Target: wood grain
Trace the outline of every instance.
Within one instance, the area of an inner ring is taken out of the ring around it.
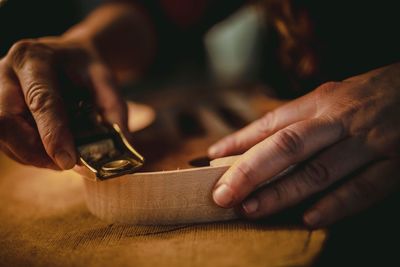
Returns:
[[[240,155],[211,160],[210,167],[193,168],[170,171],[150,172],[140,172],[106,180],[97,180],[93,175],[89,178],[84,179],[88,209],[96,216],[108,222],[113,223],[152,225],[161,225],[195,223],[222,221],[238,218],[233,209],[224,209],[217,206],[212,199],[212,189],[217,181],[240,156]],[[279,174],[269,180],[274,181],[283,175]]]
[[[0,218],[1,222],[0,233],[0,266],[52,266],[56,267],[79,266],[91,267],[106,266],[130,266],[134,267],[161,266],[200,266],[250,266],[254,267],[271,266],[309,266],[321,251],[326,238],[326,230],[311,231],[295,225],[270,221],[250,222],[242,221],[162,226],[149,226],[110,224],[91,215],[85,205],[83,180],[74,172],[58,172],[38,169],[19,165],[0,155],[0,166],[2,175],[0,181]]]
[[[91,215],[85,203],[85,189],[83,179],[73,171],[57,172],[19,165],[0,154],[0,223],[0,266],[86,266],[90,267],[95,266],[216,266],[308,266],[312,264],[323,248],[327,234],[326,230],[311,231],[296,223],[296,218],[291,216],[283,220],[278,220],[271,218],[255,222],[236,220],[224,222],[155,226],[110,224]],[[154,124],[163,126],[164,131],[152,136],[147,134],[153,130],[157,133],[157,128],[149,127],[147,132],[135,133],[135,145],[144,146],[140,148],[148,160],[148,171],[157,170],[173,170],[191,167],[187,160],[204,156],[208,145],[232,129],[226,125],[204,125],[206,135],[188,131],[183,135],[178,128],[174,117],[180,104],[175,102],[177,97],[151,97],[151,101],[157,108],[159,116]],[[215,121],[221,121],[212,108],[208,109],[202,101],[203,113]],[[164,100],[159,105],[154,100]],[[180,134],[177,139],[174,133]],[[158,193],[163,194],[161,187]],[[167,136],[172,137],[166,141]]]
[[[209,167],[172,171],[159,172],[139,173],[102,181],[94,181],[85,179],[86,197],[89,210],[98,217],[109,222],[115,222],[129,224],[157,225],[174,224],[194,223],[218,221],[233,219],[237,217],[232,209],[224,209],[217,206],[212,200],[211,194],[212,188],[215,183],[229,167]]]

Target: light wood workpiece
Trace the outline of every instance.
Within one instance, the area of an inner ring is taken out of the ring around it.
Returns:
[[[90,213],[85,203],[85,193],[83,179],[74,171],[60,172],[38,169],[19,165],[1,155],[0,160],[1,177],[0,182],[0,266],[7,266],[221,266],[309,266],[317,257],[321,251],[327,236],[327,230],[310,231],[298,224],[295,216],[289,216],[256,222],[238,220],[225,222],[160,226],[146,226],[113,224],[102,221]],[[224,135],[241,126],[238,118],[232,118],[233,114],[240,114],[244,123],[260,115],[264,110],[250,110],[250,106],[257,107],[260,97],[247,98],[232,94],[225,94],[216,102],[204,97],[192,98],[182,102],[183,98],[166,93],[151,101],[157,110],[157,118],[153,125],[135,134],[135,144],[148,160],[145,171],[193,168],[188,161],[205,155],[208,145]],[[269,109],[274,107],[280,103],[272,101]],[[169,102],[165,99],[174,99]],[[198,164],[200,160],[193,162]]]

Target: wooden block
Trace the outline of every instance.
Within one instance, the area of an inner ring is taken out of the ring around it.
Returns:
[[[109,224],[91,215],[85,205],[83,180],[74,172],[57,172],[18,165],[0,154],[1,177],[0,182],[0,222],[0,254],[1,266],[29,266],[33,267],[48,266],[66,267],[71,266],[83,267],[114,266],[141,267],[154,266],[169,267],[192,266],[199,267],[218,266],[222,267],[243,266],[255,267],[270,266],[309,266],[319,254],[327,237],[326,230],[313,231],[294,225],[264,221],[257,222],[235,221],[198,224],[152,226]]]
[[[248,266],[252,267],[265,266],[310,266],[321,251],[327,236],[327,230],[311,231],[290,221],[275,222],[268,219],[256,222],[235,220],[225,222],[203,223],[176,225],[132,225],[110,224],[91,215],[85,203],[85,181],[73,171],[57,172],[19,165],[0,154],[0,222],[0,266],[86,266],[136,266],[202,266]],[[219,208],[213,209],[210,190],[214,181],[227,167],[221,163],[205,168],[214,178],[208,180],[198,173],[186,181],[178,181],[175,170],[193,168],[188,162],[192,159],[204,156],[209,145],[227,133],[230,127],[223,119],[218,118],[214,108],[202,113],[200,107],[204,109],[215,104],[207,98],[204,91],[191,97],[182,93],[173,94],[165,90],[161,95],[151,96],[151,101],[159,111],[153,125],[134,134],[134,143],[147,159],[146,174],[132,183],[131,192],[137,192],[133,199],[147,199],[146,209],[152,207],[157,215],[148,215],[145,220],[162,220],[169,222],[184,218],[191,218],[199,222],[203,219],[210,217],[224,219],[234,216],[228,209],[226,214],[220,213]],[[109,182],[116,184],[107,189],[107,181],[90,189],[94,190],[92,199],[120,195],[121,206],[131,205],[137,207],[137,203],[121,203],[132,197],[123,195],[127,182],[122,179]],[[182,103],[187,103],[187,99],[191,99],[190,106],[195,110],[193,115],[198,115],[204,131],[187,131],[182,135],[182,127],[187,127],[178,122],[176,116],[181,110]],[[111,220],[115,217],[124,218],[124,214],[107,213],[107,204],[94,201],[87,206],[105,212],[104,219]],[[159,214],[160,207],[169,207],[173,209],[178,204],[187,211]],[[147,176],[159,184],[153,192],[149,192]],[[188,203],[197,198],[204,206],[194,208]],[[156,171],[166,170],[168,179],[152,174]],[[141,211],[136,209],[135,223],[140,223]],[[167,192],[166,186],[173,190],[174,194]],[[184,197],[179,193],[183,190],[188,193]],[[157,199],[152,205],[150,199]],[[186,182],[192,186],[184,186]],[[96,205],[103,205],[97,209]]]
[[[102,181],[96,181],[85,179],[86,197],[89,210],[97,216],[109,222],[115,222],[129,224],[162,225],[169,224],[174,224],[195,223],[228,220],[237,217],[232,209],[224,209],[219,207],[213,202],[211,194],[214,184],[228,168],[226,165],[222,167],[208,167],[171,171],[142,173],[138,173]]]

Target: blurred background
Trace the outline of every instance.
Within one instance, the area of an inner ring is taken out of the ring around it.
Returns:
[[[84,1],[74,0],[62,1],[40,0],[35,1],[19,0],[1,0],[0,9],[0,55],[3,56],[14,42],[23,38],[32,38],[50,35],[57,35],[62,33],[71,26],[79,21],[87,13],[91,6],[95,6],[97,1]]]
[[[171,83],[177,86],[193,85],[194,80],[200,86],[202,84],[222,86],[237,86],[256,83],[261,79],[260,70],[262,66],[261,62],[262,44],[266,34],[264,12],[254,6],[247,6],[236,11],[224,20],[213,27],[202,36],[202,40],[195,40],[189,37],[187,43],[182,44],[185,48],[174,49],[181,55],[174,55],[174,60],[168,60],[168,64],[163,64],[162,70],[159,70],[134,86],[141,89],[157,87],[161,83]],[[13,43],[21,39],[61,34],[70,27],[81,20],[93,9],[104,1],[100,0],[73,0],[63,1],[41,0],[32,1],[26,0],[1,0],[0,11],[0,56],[4,56]]]
[[[268,87],[275,88],[274,94],[280,98],[293,98],[301,95],[329,80],[341,80],[399,60],[399,39],[396,34],[399,23],[398,11],[394,1],[364,1],[361,7],[359,2],[339,1],[329,1],[325,2],[309,0],[299,1],[247,1],[248,5],[243,6],[244,0],[214,1],[213,3],[217,8],[210,18],[204,18],[197,24],[206,24],[185,30],[169,25],[163,27],[163,42],[159,44],[160,56],[147,76],[127,88],[138,90],[152,90],[166,84],[179,87],[203,87],[247,88],[261,85],[264,91],[272,92]],[[105,0],[69,0],[62,1],[40,0],[0,0],[0,56],[4,55],[13,43],[21,39],[60,34],[83,18]],[[285,22],[284,9],[290,10],[292,16]],[[185,2],[171,1],[178,9]],[[144,1],[143,3],[153,5],[158,1]],[[308,19],[302,20],[305,7]],[[278,22],[287,27],[279,30]],[[213,26],[211,21],[220,21]],[[161,17],[161,24],[167,24]],[[188,5],[192,9],[197,7]]]
[[[178,36],[182,42],[169,51],[165,61],[140,81],[126,87],[124,92],[133,91],[142,92],[165,87],[185,88],[250,88],[261,84],[264,91],[271,92],[265,84],[269,84],[266,77],[269,75],[285,81],[287,77],[281,72],[268,72],[268,63],[278,68],[269,57],[268,44],[276,37],[267,23],[268,14],[255,5],[248,5],[235,11],[203,34]],[[325,23],[318,24],[322,30],[315,32],[331,46],[321,46],[326,50],[324,63],[329,73],[337,74],[319,78],[318,83],[314,81],[307,89],[311,89],[321,81],[345,78],[399,60],[398,50],[400,46],[397,35],[399,23],[398,8],[391,7],[387,1],[364,1],[363,6],[357,1],[318,1],[297,1],[306,3],[313,2],[318,19],[325,19]],[[61,34],[70,27],[80,21],[103,0],[0,0],[0,57],[4,56],[13,43],[21,39]],[[398,199],[388,201],[392,204],[379,213],[370,213],[351,222],[339,224],[332,232],[331,241],[323,255],[321,266],[330,266],[329,261],[338,265],[346,259],[348,264],[350,257],[355,265],[363,265],[359,262],[369,263],[365,255],[374,255],[376,259],[388,259],[388,255],[396,256],[396,246],[388,245],[387,238],[392,237],[393,243],[396,239],[391,229],[398,229],[398,220],[390,220],[383,225],[380,220],[397,209]],[[283,85],[279,89],[278,97],[293,97],[301,93],[295,93]],[[377,244],[386,244],[385,251],[376,251]]]

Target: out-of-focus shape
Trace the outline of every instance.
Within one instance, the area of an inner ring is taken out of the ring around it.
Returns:
[[[254,78],[259,69],[260,63],[260,41],[265,33],[265,13],[254,5],[248,5],[237,12],[225,20],[213,27],[206,35],[204,39],[211,71],[215,77],[216,81],[223,85],[237,85],[238,82],[245,82]]]
[[[6,4],[7,0],[0,0],[0,7],[1,7]]]
[[[155,120],[156,114],[154,110],[149,106],[142,104],[137,103],[130,101],[127,102],[128,110],[128,128],[130,132],[135,132],[145,128],[149,126]]]

